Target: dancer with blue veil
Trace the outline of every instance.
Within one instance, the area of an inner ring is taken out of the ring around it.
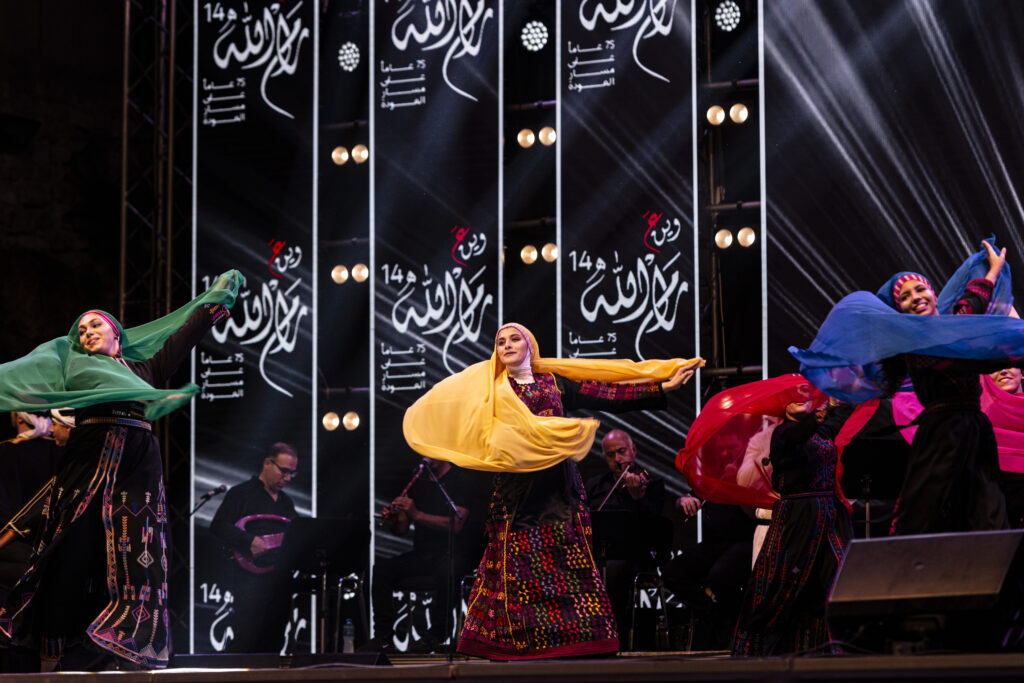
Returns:
[[[1000,529],[1007,527],[1005,503],[998,482],[998,453],[991,423],[978,406],[981,390],[978,375],[1003,368],[1024,366],[1024,321],[1004,315],[1012,308],[1009,269],[1005,267],[1005,249],[997,251],[991,238],[959,268],[939,295],[922,274],[904,271],[896,274],[874,295],[858,291],[842,299],[829,314],[808,350],[789,348],[801,364],[801,373],[828,395],[856,404],[894,393],[908,374],[925,409],[917,421],[919,428],[913,444],[893,526],[893,534],[915,534]]]

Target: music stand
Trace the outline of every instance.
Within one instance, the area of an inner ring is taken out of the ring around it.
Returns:
[[[635,512],[624,510],[603,510],[590,512],[593,535],[593,545],[595,558],[602,572],[608,559],[632,559],[636,554],[639,544],[638,531],[639,527],[638,516]]]
[[[326,650],[327,577],[329,570],[342,574],[364,572],[367,558],[365,550],[369,547],[370,534],[368,518],[351,515],[342,517],[326,518],[296,518],[289,525],[285,532],[281,547],[280,569],[288,573],[297,572],[317,575],[321,578],[320,593],[320,653]]]

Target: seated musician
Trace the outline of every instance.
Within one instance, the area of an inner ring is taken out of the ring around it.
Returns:
[[[383,511],[382,525],[387,530],[401,537],[413,531],[413,546],[411,551],[377,561],[374,566],[372,589],[374,628],[374,645],[382,651],[394,651],[396,611],[392,595],[395,590],[415,586],[414,590],[432,589],[439,591],[434,604],[444,605],[444,588],[448,575],[448,521],[453,520],[454,538],[454,559],[452,574],[455,587],[465,574],[472,570],[477,558],[469,555],[466,535],[463,531],[469,518],[469,501],[472,495],[470,473],[443,461],[426,459],[430,471],[417,476],[404,495],[397,496]],[[462,518],[451,518],[451,508],[440,489],[430,476],[431,472],[444,487]],[[444,623],[443,608],[433,613],[433,622],[439,625]]]
[[[228,586],[233,596],[232,615],[228,618],[234,637],[227,640],[225,650],[229,652],[279,652],[283,649],[285,628],[288,620],[289,594],[284,577],[273,571],[286,521],[296,518],[294,502],[282,489],[296,473],[298,462],[297,451],[291,446],[280,441],[271,445],[263,458],[258,475],[228,490],[211,523],[211,531],[229,550],[233,551]]]
[[[608,468],[607,472],[588,479],[586,483],[587,499],[591,511],[625,511],[632,514],[630,524],[635,526],[634,542],[623,557],[621,550],[612,552],[605,562],[604,577],[622,642],[629,625],[627,619],[633,579],[637,571],[652,570],[655,563],[654,553],[662,550],[667,552],[671,544],[672,529],[670,521],[662,515],[665,498],[665,483],[661,478],[654,477],[636,463],[637,449],[629,434],[621,430],[612,430],[602,439],[602,448]],[[594,521],[595,534],[601,534],[601,519]]]

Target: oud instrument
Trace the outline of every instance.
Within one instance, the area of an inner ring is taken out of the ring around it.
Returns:
[[[237,521],[234,526],[246,532],[248,524],[257,523],[258,528],[281,527],[282,531],[259,536],[266,546],[267,551],[254,558],[233,550],[234,559],[244,570],[257,575],[269,573],[275,569],[273,561],[277,559],[278,553],[274,552],[281,546],[285,530],[290,523],[290,519],[279,515],[269,514],[255,514],[245,516]]]

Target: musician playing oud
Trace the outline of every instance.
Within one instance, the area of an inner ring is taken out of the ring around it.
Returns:
[[[377,561],[374,566],[372,587],[375,644],[382,652],[394,651],[396,611],[392,593],[397,589],[421,591],[427,589],[438,590],[436,604],[443,605],[443,590],[448,574],[448,526],[453,522],[455,552],[452,578],[456,583],[472,568],[475,560],[467,551],[467,540],[463,531],[469,518],[470,480],[468,473],[444,461],[423,458],[405,490],[383,509],[381,522],[385,529],[401,537],[413,529],[412,551]],[[431,473],[444,487],[462,518],[451,517],[451,509],[437,484],[432,480]],[[443,612],[439,610],[433,613],[434,623],[444,623]],[[437,634],[438,641],[443,635]]]
[[[229,489],[215,514],[210,527],[211,531],[232,553],[227,586],[233,596],[232,614],[227,621],[235,636],[226,641],[225,652],[280,652],[283,647],[290,600],[285,578],[274,570],[283,532],[290,520],[296,517],[294,502],[283,490],[296,474],[298,463],[297,451],[285,442],[271,444],[263,457],[258,475]]]

